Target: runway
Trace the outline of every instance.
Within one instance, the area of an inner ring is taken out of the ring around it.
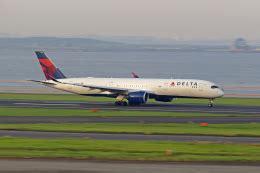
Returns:
[[[260,106],[247,106],[225,105],[216,105],[212,108],[207,107],[207,105],[185,104],[148,104],[137,106],[116,106],[112,103],[108,102],[80,102],[58,101],[35,101],[7,100],[0,100],[0,107],[9,107],[26,108],[24,107],[31,108],[51,108],[74,109],[91,109],[96,108],[102,110],[118,110],[141,111],[151,111],[170,112],[174,111],[175,112],[191,112],[212,113],[216,113],[237,114],[260,114]]]
[[[15,124],[38,123],[193,123],[197,123],[206,122],[212,124],[222,124],[249,123],[253,123],[260,122],[260,116],[251,116],[239,117],[241,116],[233,117],[234,116],[226,117],[177,117],[143,116],[126,116],[106,117],[92,116],[94,117],[88,116],[53,116],[48,116],[0,116],[0,124],[7,124],[7,123],[11,124]]]
[[[0,123],[184,123],[191,122],[198,123],[202,122],[215,123],[241,123],[260,122],[260,107],[254,106],[229,106],[217,105],[213,108],[208,108],[207,105],[171,104],[150,104],[132,107],[129,106],[125,107],[118,107],[111,103],[102,102],[96,103],[90,102],[40,101],[32,101],[2,100],[0,102],[0,106],[5,107],[18,107],[46,108],[51,109],[55,108],[68,109],[86,109],[86,110],[95,108],[101,110],[115,110],[146,111],[189,112],[214,113],[243,114],[243,116],[207,117],[203,115],[199,117],[167,117],[153,116],[139,116],[138,113],[134,116],[101,117],[95,116],[54,116],[50,115],[44,116],[28,116],[24,115],[18,116],[0,116]],[[51,132],[26,131],[0,130],[0,136],[28,137],[41,138],[88,138],[100,140],[146,140],[169,141],[180,141],[184,142],[191,141],[226,142],[243,143],[260,143],[260,137],[231,137],[209,136],[176,135],[154,135],[132,134],[122,134],[90,133]]]
[[[156,135],[138,134],[134,134],[112,133],[85,133],[63,132],[49,132],[31,131],[27,131],[5,130],[0,130],[0,136],[24,137],[37,138],[86,138],[100,140],[124,140],[145,141],[149,140],[158,141],[177,141],[182,142],[203,141],[211,142],[230,143],[260,143],[260,138],[258,137],[233,137],[211,136],[207,136],[185,135]]]
[[[1,173],[33,173],[37,172],[52,173],[56,173],[60,172],[67,173],[123,173],[163,173],[209,173],[231,173],[260,172],[260,166],[254,165],[244,164],[239,163],[235,164],[219,164],[197,163],[185,163],[171,162],[167,163],[159,162],[137,162],[115,161],[92,161],[61,159],[19,159],[4,159],[0,161]]]

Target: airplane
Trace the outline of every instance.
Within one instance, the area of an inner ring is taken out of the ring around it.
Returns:
[[[120,106],[128,106],[126,105],[134,106],[144,104],[149,100],[147,99],[153,99],[160,102],[170,102],[174,99],[179,98],[194,98],[209,99],[208,107],[213,107],[213,100],[220,97],[224,96],[224,92],[222,88],[214,83],[209,81],[204,80],[190,79],[166,79],[132,78],[95,78],[91,77],[79,78],[67,78],[62,72],[53,62],[43,51],[35,51],[36,54],[43,72],[47,80],[30,80],[44,85],[64,91],[85,96],[94,96],[109,97],[116,98],[115,105]]]

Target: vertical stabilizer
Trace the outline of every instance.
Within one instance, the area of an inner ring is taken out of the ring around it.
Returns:
[[[50,58],[49,59],[43,51],[37,51],[35,52],[37,56],[43,72],[47,80],[52,80],[53,78],[56,79],[63,79],[67,77],[61,72],[62,71],[58,69],[60,68],[57,68]]]

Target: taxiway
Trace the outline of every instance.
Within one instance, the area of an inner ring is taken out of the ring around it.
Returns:
[[[102,110],[118,110],[141,111],[151,111],[172,112],[170,111],[179,112],[197,112],[216,113],[237,114],[260,114],[260,106],[248,106],[226,105],[216,105],[212,108],[207,107],[207,105],[187,104],[148,104],[137,106],[116,106],[110,102],[84,102],[62,101],[36,101],[28,100],[30,101],[16,100],[0,100],[0,107],[13,107],[20,108],[18,107],[25,108],[25,107],[32,108],[51,108],[74,109],[89,109],[96,108]]]

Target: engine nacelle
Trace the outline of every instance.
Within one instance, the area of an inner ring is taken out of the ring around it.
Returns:
[[[128,94],[128,99],[127,97],[129,104],[130,105],[139,105],[147,102],[147,101],[149,97],[149,96],[146,92],[142,91],[135,91],[137,92],[132,92]]]
[[[173,99],[173,97],[167,96],[157,96],[154,98],[156,101],[165,102],[171,102]]]

